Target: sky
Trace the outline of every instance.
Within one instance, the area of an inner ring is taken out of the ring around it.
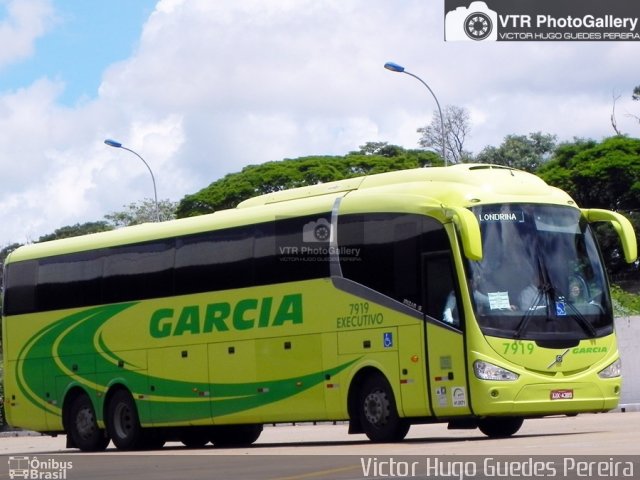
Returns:
[[[637,138],[640,126],[629,114],[640,115],[640,103],[631,101],[631,92],[640,82],[640,42],[444,42],[444,2],[422,0],[0,0],[0,248],[15,242],[29,243],[64,226],[99,220],[133,202],[154,197],[149,171],[132,153],[106,146],[103,139],[114,138],[143,157],[154,172],[159,198],[176,201],[247,165],[308,155],[343,155],[370,141],[383,141],[409,148],[419,148],[417,128],[429,124],[436,105],[429,92],[414,78],[383,69],[384,62],[395,61],[427,82],[442,104],[465,107],[471,114],[471,133],[465,147],[476,154],[488,145],[499,145],[507,134],[554,133],[560,141],[570,141],[575,137],[600,139],[613,135],[610,118],[615,96],[618,129]]]

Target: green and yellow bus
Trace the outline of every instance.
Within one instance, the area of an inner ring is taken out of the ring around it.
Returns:
[[[6,261],[2,328],[5,364],[5,411],[10,425],[55,435],[66,432],[68,447],[97,452],[113,442],[118,449],[158,448],[168,441],[180,440],[187,446],[252,444],[267,423],[313,421],[348,421],[349,433],[364,433],[374,442],[402,441],[412,423],[446,422],[452,428],[478,428],[492,438],[516,434],[525,417],[607,411],[617,406],[621,387],[620,365],[607,278],[590,222],[610,222],[618,232],[627,262],[636,260],[636,238],[629,221],[619,214],[604,210],[580,209],[568,195],[528,173],[496,166],[468,164],[379,174],[267,194],[243,202],[236,208],[198,217],[131,227],[109,232],[25,246],[14,251]]]

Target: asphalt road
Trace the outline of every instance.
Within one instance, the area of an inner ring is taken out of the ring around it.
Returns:
[[[603,478],[629,478],[629,467],[633,478],[640,478],[640,412],[596,414],[528,420],[514,437],[506,439],[489,439],[477,430],[447,430],[446,424],[413,426],[405,441],[397,444],[372,444],[362,435],[348,436],[346,424],[298,425],[266,427],[258,442],[252,448],[222,449],[211,446],[199,449],[188,449],[177,443],[169,443],[161,450],[121,453],[111,446],[107,451],[98,455],[90,455],[66,449],[64,436],[54,438],[39,436],[0,436],[0,479],[7,478],[24,466],[25,460],[41,474],[38,478],[91,479],[134,478],[144,480],[205,478],[210,479],[277,479],[281,480],[386,478],[390,477],[437,478],[441,472],[436,467],[449,467],[448,476],[461,480],[470,478],[501,477],[499,467],[516,470],[507,471],[509,477],[514,477],[543,476],[550,478],[578,478],[599,476]],[[493,475],[480,476],[482,468],[492,468]],[[482,465],[487,462],[498,462],[493,465]],[[595,468],[605,468],[598,473]]]

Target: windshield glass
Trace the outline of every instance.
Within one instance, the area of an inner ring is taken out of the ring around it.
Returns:
[[[580,211],[574,208],[544,205],[511,204],[478,206],[472,209],[480,223],[483,245],[483,261],[468,261],[468,276],[476,317],[485,334],[503,337],[537,340],[577,340],[611,334],[613,320],[605,275],[597,246],[587,222],[581,219]]]

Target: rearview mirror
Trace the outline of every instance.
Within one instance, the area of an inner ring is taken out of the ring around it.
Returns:
[[[581,209],[582,214],[589,223],[602,222],[610,222],[616,231],[620,239],[624,253],[624,256],[627,263],[632,263],[636,261],[637,257],[637,242],[635,233],[633,227],[628,219],[622,215],[612,211],[600,209]]]

